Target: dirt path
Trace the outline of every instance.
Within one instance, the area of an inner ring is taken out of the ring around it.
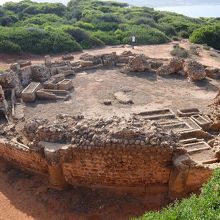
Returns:
[[[146,210],[155,209],[159,209],[161,205],[154,197],[135,196],[130,194],[115,194],[107,191],[93,190],[86,188],[76,188],[72,187],[63,191],[60,191],[49,189],[47,181],[39,176],[23,172],[11,166],[4,161],[0,159],[0,220],[111,220],[115,219],[120,220],[124,220],[134,216],[141,216]]]
[[[165,44],[157,45],[150,45],[136,46],[134,50],[132,50],[135,53],[140,54],[138,53],[144,54],[152,58],[171,58],[170,52],[173,48],[174,44],[178,43],[183,47],[189,49],[191,44],[188,41],[184,40],[180,42],[173,42]],[[21,56],[11,55],[0,54],[0,69],[5,69],[9,67],[11,63],[13,63],[19,60],[30,60],[35,64],[44,62],[44,56],[40,55],[26,54]],[[210,56],[211,55],[209,54],[213,52],[202,50],[199,57],[195,58],[204,64],[204,65],[211,66],[219,67],[220,69],[220,55],[216,57]],[[117,52],[118,54],[121,53],[126,50],[131,50],[130,46],[108,46],[103,48],[97,49],[84,50],[83,52],[87,53],[90,53],[96,55],[96,54],[105,53]],[[75,52],[76,53],[71,53],[74,55],[76,60],[79,59],[79,58],[82,53],[82,52]],[[56,55],[52,56],[53,60],[59,59],[61,58],[63,54],[58,54],[60,55]]]

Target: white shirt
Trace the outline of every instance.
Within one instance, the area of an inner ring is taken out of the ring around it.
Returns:
[[[135,36],[132,36],[132,42],[135,42],[136,38]]]

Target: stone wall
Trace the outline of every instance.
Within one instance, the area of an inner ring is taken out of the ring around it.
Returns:
[[[63,163],[63,172],[67,182],[73,185],[101,186],[130,187],[143,187],[154,184],[163,184],[168,185],[170,173],[172,166],[172,151],[169,147],[161,149],[158,147],[142,147],[132,146],[128,148],[118,147],[96,148],[91,150],[75,148],[72,151],[72,161],[69,163]]]
[[[22,144],[17,143],[6,139],[0,139],[0,157],[10,162],[23,169],[31,171],[36,173],[43,174],[47,174],[47,164],[45,159],[44,159],[42,154],[33,150],[31,150]]]

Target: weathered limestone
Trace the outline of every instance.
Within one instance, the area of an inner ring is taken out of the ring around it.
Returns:
[[[1,85],[0,86],[0,111],[2,111],[6,119],[8,119],[8,104],[5,98],[4,92]]]
[[[36,97],[37,91],[41,89],[42,87],[42,85],[41,84],[36,82],[33,82],[29,84],[22,92],[21,97],[22,95],[22,100],[25,102],[32,102],[36,100]]]
[[[124,104],[133,104],[133,101],[130,99],[128,97],[124,92],[119,91],[119,92],[114,93],[114,96],[116,100],[118,100],[119,103]]]
[[[194,60],[189,60],[185,61],[185,62],[183,66],[184,71],[190,80],[194,81],[199,80],[201,80],[205,78],[206,76],[206,72],[204,66],[200,63]]]
[[[69,92],[65,90],[61,90],[49,89],[41,89],[36,92],[37,98],[44,100],[67,100],[69,97]]]
[[[62,60],[66,61],[67,60],[73,60],[74,58],[75,57],[71,54],[67,54],[69,55],[64,55],[62,56]]]
[[[17,73],[12,71],[7,71],[5,72],[0,72],[0,85],[2,86],[3,90],[6,89],[10,88],[12,89],[14,88],[16,96],[20,96],[20,95],[22,91],[22,87],[21,82]]]
[[[48,68],[46,66],[42,65],[32,65],[31,67],[32,77],[33,81],[38,82],[44,82],[50,78],[50,72]]]
[[[183,59],[176,58],[172,58],[169,62],[168,64],[165,64],[158,69],[157,72],[158,75],[165,76],[172,74],[177,73],[183,69],[183,61],[184,63]]]
[[[177,115],[181,117],[187,117],[199,114],[200,114],[202,113],[198,110],[200,109],[194,108],[189,108],[185,109],[181,109],[177,110]]]
[[[220,69],[219,68],[211,67],[206,67],[205,69],[207,77],[214,78],[215,79],[219,79],[220,77]]]
[[[29,66],[22,68],[18,71],[17,70],[17,74],[19,74],[21,82],[22,87],[23,86],[26,86],[30,83],[32,79],[32,76],[31,67]]]
[[[69,90],[73,88],[73,85],[72,80],[65,79],[61,81],[58,83],[58,89],[61,90]]]
[[[46,66],[50,66],[52,62],[51,59],[50,55],[48,55],[44,57],[44,62]]]
[[[123,68],[122,72],[126,73],[131,72],[142,72],[149,71],[151,70],[151,66],[146,57],[144,56],[146,55],[140,54],[142,55],[138,55],[135,57],[130,59],[127,65]]]
[[[16,62],[20,65],[21,69],[23,67],[30,66],[32,64],[30,60],[20,60]]]

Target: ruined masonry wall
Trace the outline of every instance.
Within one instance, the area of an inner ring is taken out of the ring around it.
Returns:
[[[172,152],[170,148],[148,147],[137,148],[137,146],[128,148],[104,148],[100,149],[86,150],[75,148],[72,153],[72,163],[63,163],[63,173],[67,182],[74,185],[98,185],[109,186],[132,187],[142,187],[153,184],[168,184],[171,170]]]
[[[10,141],[10,142],[4,139],[2,140],[1,138],[0,143],[0,157],[15,164],[21,168],[23,169],[42,174],[47,174],[48,172],[47,164],[44,158],[38,153],[21,147],[23,145],[19,145]]]
[[[212,175],[213,171],[211,169],[207,168],[206,169],[203,167],[198,166],[196,167],[190,167],[187,178],[186,185],[186,191],[189,192],[196,191],[202,187],[202,185],[208,181]]]

